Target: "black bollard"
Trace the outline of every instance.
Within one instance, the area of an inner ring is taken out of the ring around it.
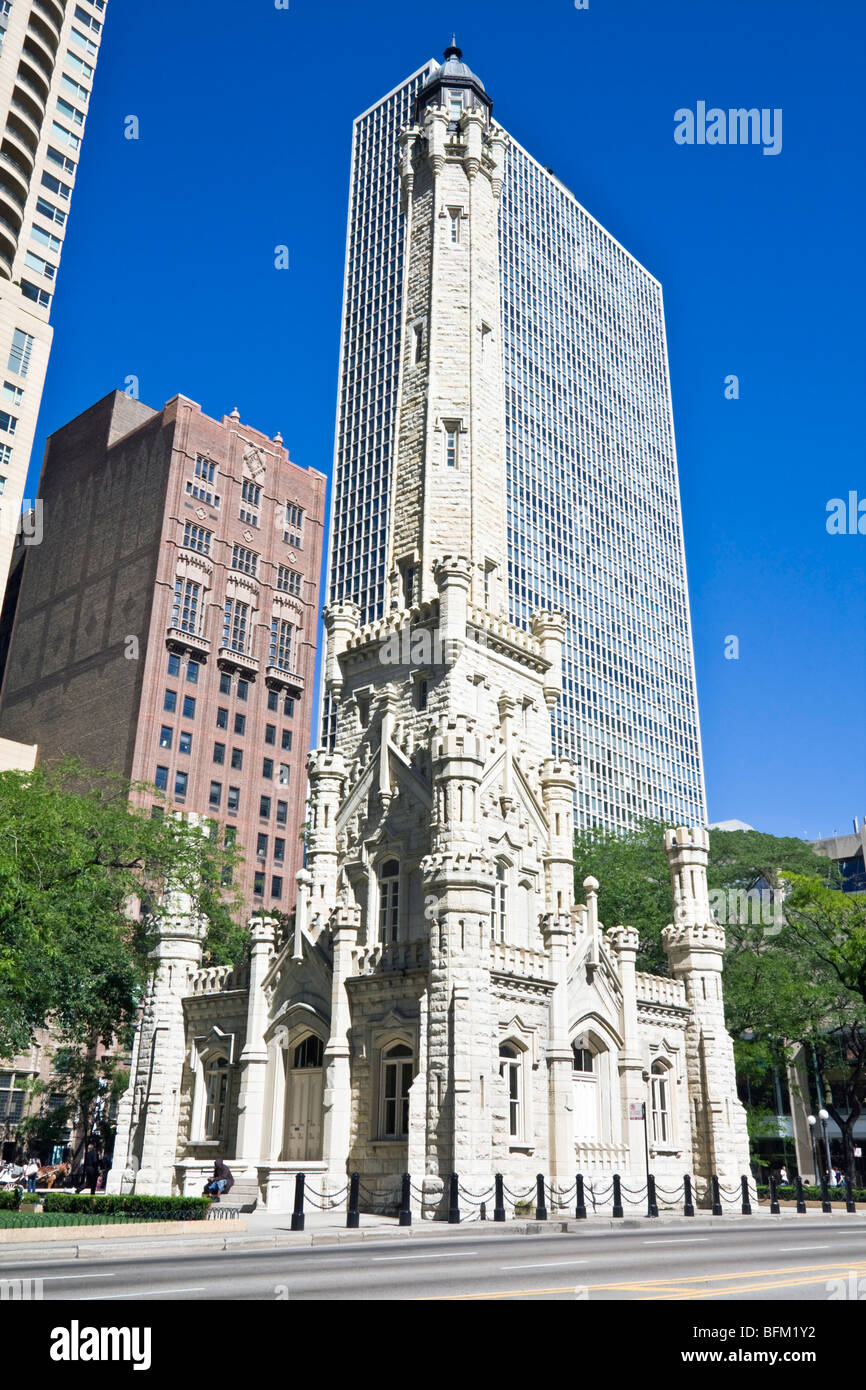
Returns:
[[[775,1175],[770,1174],[769,1179],[770,1214],[780,1214],[780,1208],[777,1191]]]
[[[584,1179],[582,1174],[578,1174],[576,1178],[576,1209],[575,1213],[576,1219],[587,1219],[587,1212],[585,1202],[584,1183]]]
[[[806,1207],[803,1191],[802,1177],[798,1174],[795,1179],[796,1191],[796,1210],[798,1214],[806,1214]]]
[[[402,1178],[401,1201],[399,1215],[399,1227],[410,1227],[412,1223],[412,1217],[410,1203],[410,1189],[411,1181],[410,1176],[407,1172]]]
[[[723,1213],[718,1175],[713,1174],[711,1178],[712,1196],[712,1216],[721,1216]]]
[[[359,1173],[352,1173],[350,1177],[346,1227],[352,1229],[357,1229],[359,1225]]]
[[[545,1186],[543,1174],[538,1174],[536,1178],[536,1219],[540,1221],[546,1221],[548,1218],[548,1213],[545,1201]]]
[[[845,1180],[846,1200],[846,1213],[856,1213],[856,1208],[853,1196],[853,1191],[851,1186],[850,1179],[846,1176]]]
[[[612,1179],[613,1183],[613,1202],[612,1217],[621,1219],[624,1215],[621,1192],[621,1178],[619,1174],[614,1174]]]
[[[449,1205],[448,1224],[459,1224],[460,1220],[459,1199],[459,1176],[455,1173],[451,1173],[449,1181]]]
[[[829,1196],[828,1184],[826,1174],[822,1174],[820,1182],[821,1194],[822,1212],[828,1214],[832,1214],[832,1205]]]
[[[291,1231],[303,1231],[305,1226],[304,1205],[305,1173],[297,1173],[295,1181],[294,1207],[291,1219]]]
[[[751,1215],[752,1213],[750,1198],[748,1178],[746,1175],[741,1175],[741,1210],[743,1215]]]
[[[494,1222],[503,1222],[507,1219],[504,1204],[504,1185],[503,1176],[498,1173],[495,1176],[495,1187],[494,1210],[493,1218]]]
[[[658,1209],[656,1197],[656,1185],[655,1178],[652,1174],[648,1174],[647,1179],[647,1217],[658,1217]]]
[[[684,1175],[683,1184],[684,1182],[684,1217],[695,1217],[695,1209],[692,1194],[692,1184],[690,1175]]]

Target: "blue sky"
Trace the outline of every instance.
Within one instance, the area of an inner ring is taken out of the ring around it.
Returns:
[[[710,819],[737,817],[773,833],[830,834],[866,813],[864,751],[866,536],[828,536],[826,502],[866,488],[863,460],[864,176],[861,88],[866,23],[859,5],[747,0],[712,6],[688,0],[593,0],[580,12],[571,0],[535,3],[326,5],[294,0],[286,12],[269,1],[111,1],[54,308],[55,341],[27,496],[34,496],[45,435],[134,374],[143,400],[156,407],[180,391],[217,417],[237,406],[246,422],[273,435],[280,428],[296,462],[331,471],[351,123],[353,117],[445,46],[452,30],[495,101],[495,115],[664,285]],[[677,146],[673,138],[675,110],[707,106],[782,108],[784,145],[777,157],[752,147]],[[274,270],[274,246],[290,246],[290,270]],[[140,140],[124,139],[124,119],[132,113],[140,120]],[[725,400],[724,379],[739,376],[740,399]],[[739,659],[723,656],[728,635],[739,637]]]

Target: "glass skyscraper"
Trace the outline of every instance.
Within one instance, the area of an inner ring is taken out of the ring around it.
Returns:
[[[689,825],[707,821],[661,286],[590,214],[555,176],[511,139],[499,222],[508,522],[510,618],[524,628],[536,609],[560,610],[568,619],[562,697],[553,714],[554,748],[579,764],[577,824],[623,827],[646,815]],[[364,624],[383,614],[385,602],[388,500],[393,478],[399,374],[404,229],[398,174],[398,132],[413,119],[415,96],[439,65],[431,61],[355,120],[353,141],[328,585],[329,599],[357,602]],[[330,716],[325,704],[323,741],[328,743]]]

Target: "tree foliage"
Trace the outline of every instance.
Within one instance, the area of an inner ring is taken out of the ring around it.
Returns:
[[[68,760],[56,766],[0,773],[0,1057],[27,1048],[35,1029],[50,1025],[68,1042],[91,1046],[100,1038],[107,1042],[134,1021],[157,919],[165,909],[162,898],[171,885],[191,892],[194,908],[208,918],[207,959],[217,962],[237,959],[245,938],[219,885],[236,852],[223,849],[209,827],[171,816],[154,819],[130,805],[131,784],[117,774],[87,771],[78,761]]]

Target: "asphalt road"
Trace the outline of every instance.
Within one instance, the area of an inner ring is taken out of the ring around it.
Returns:
[[[221,1300],[297,1301],[302,1300],[498,1300],[502,1299],[589,1300],[821,1300],[866,1296],[866,1219],[836,1223],[731,1225],[720,1229],[648,1226],[636,1230],[533,1235],[479,1234],[466,1228],[428,1239],[367,1239],[356,1244],[198,1253],[128,1253],[69,1259],[2,1256],[0,1279],[42,1279],[42,1298],[80,1303]]]

